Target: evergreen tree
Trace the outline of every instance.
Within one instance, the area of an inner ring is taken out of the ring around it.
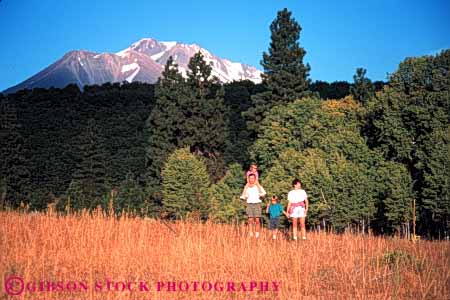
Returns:
[[[366,69],[362,68],[357,68],[356,73],[353,77],[354,79],[354,83],[352,87],[351,86],[350,91],[354,99],[358,101],[363,104],[367,103],[368,100],[375,95],[374,87],[370,79],[369,79],[365,77],[366,71]]]
[[[163,168],[162,173],[163,208],[170,216],[176,218],[185,217],[191,212],[199,213],[202,218],[207,218],[210,207],[208,199],[208,191],[210,184],[209,176],[207,172],[205,164],[198,158],[187,148],[181,148],[173,152],[168,158]]]
[[[300,46],[298,41],[300,37],[301,28],[297,21],[291,17],[292,13],[285,8],[277,13],[277,17],[272,23],[270,27],[271,33],[271,40],[269,53],[263,53],[262,65],[264,69],[263,80],[268,86],[272,94],[272,101],[276,103],[291,101],[302,97],[309,86],[310,82],[308,78],[310,69],[309,65],[304,65],[303,61],[306,51]]]
[[[117,195],[113,199],[113,207],[116,215],[122,215],[125,211],[129,213],[134,213],[143,216],[151,213],[152,208],[149,202],[147,201],[143,187],[139,185],[138,181],[134,177],[133,179],[133,174],[129,173],[126,177],[120,184],[118,187],[118,191]]]
[[[105,184],[105,160],[104,145],[100,139],[100,134],[98,128],[94,119],[89,119],[87,124],[79,139],[79,147],[77,168],[74,174],[68,190],[67,195],[70,199],[71,207],[76,209],[87,208],[94,208],[98,205],[105,205],[103,197],[107,194],[107,188]]]
[[[209,158],[217,158],[223,150],[227,137],[227,124],[228,112],[224,104],[224,89],[218,85],[218,80],[211,75],[212,67],[205,62],[202,54],[198,51],[191,59],[188,66],[188,77],[187,82],[191,93],[189,101],[189,107],[186,107],[187,115],[185,136],[186,144],[190,146],[192,151]]]
[[[182,147],[189,146],[192,152],[204,157],[211,175],[215,178],[221,177],[224,165],[222,152],[225,146],[227,138],[227,111],[223,101],[223,90],[211,76],[211,67],[203,60],[203,55],[199,52],[194,55],[189,62],[188,77],[186,82],[181,76],[172,60],[168,60],[162,77],[158,82],[156,88],[157,102],[147,122],[148,143],[147,150],[147,156],[149,163],[150,178],[154,178],[155,185],[159,183],[161,168],[168,154],[175,149]]]
[[[212,76],[212,66],[205,61],[203,54],[199,51],[193,55],[190,59],[188,64],[187,81],[188,85],[192,88],[196,95],[201,98],[203,97],[206,98],[213,96],[217,89],[217,85],[219,82],[217,78]],[[214,85],[216,86],[214,90]]]
[[[263,117],[265,112],[269,111],[272,106],[281,103],[286,103],[300,98],[307,94],[307,90],[310,84],[310,79],[308,79],[310,68],[309,64],[304,65],[303,61],[306,51],[300,46],[298,41],[300,36],[301,28],[297,21],[291,17],[292,13],[285,8],[277,13],[277,16],[270,26],[271,34],[271,41],[268,53],[264,52],[261,63],[264,69],[264,74],[262,75],[263,83],[266,87],[267,91],[256,95],[252,97],[253,105],[245,115],[248,120],[249,129],[256,130]]]
[[[177,66],[173,61],[171,56],[167,62],[164,70],[155,87],[155,91],[156,103],[147,120],[145,130],[146,140],[146,154],[147,176],[148,183],[155,189],[159,186],[161,177],[160,173],[167,156],[177,148],[183,146],[183,138],[182,136],[185,119],[182,106],[183,100],[189,97],[185,81],[179,72]]]

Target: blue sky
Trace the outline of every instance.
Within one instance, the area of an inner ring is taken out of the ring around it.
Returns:
[[[198,44],[220,57],[256,66],[261,69],[260,62],[263,51],[267,51],[270,41],[270,24],[276,16],[278,10],[287,7],[302,27],[300,43],[307,51],[305,59],[311,66],[311,79],[328,81],[343,80],[351,81],[357,67],[366,67],[368,77],[374,80],[385,80],[388,73],[395,71],[399,63],[406,57],[433,54],[440,50],[450,48],[450,0],[416,0],[314,1],[300,0],[294,1],[272,0],[247,1],[239,0],[215,1],[164,1],[138,0],[134,1],[94,0],[0,0],[0,91],[19,83],[61,58],[67,51],[82,49],[98,52],[116,52],[145,37],[152,37],[162,41],[175,41]]]

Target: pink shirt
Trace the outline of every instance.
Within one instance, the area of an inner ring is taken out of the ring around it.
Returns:
[[[258,177],[259,175],[257,171],[255,172],[253,172],[249,170],[248,172],[247,170],[246,176],[247,178],[250,174],[254,174],[255,175],[255,179],[258,180]]]

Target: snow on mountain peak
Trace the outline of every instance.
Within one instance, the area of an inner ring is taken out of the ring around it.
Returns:
[[[133,62],[133,63],[125,65],[123,65],[121,69],[121,73],[126,73],[133,70],[135,71],[125,79],[127,80],[125,81],[132,82],[140,70],[140,66],[135,62]]]
[[[161,44],[162,44],[166,47],[166,51],[168,51],[174,47],[177,43],[176,41],[173,41],[169,42],[161,42]]]
[[[196,44],[186,44],[173,41],[160,42],[152,38],[144,38],[132,44],[127,48],[115,53],[97,53],[85,50],[75,50],[67,52],[62,58],[38,73],[21,83],[8,89],[8,93],[25,88],[45,87],[63,87],[70,83],[75,83],[82,89],[84,85],[101,84],[107,82],[138,81],[150,83],[155,83],[163,70],[166,62],[171,55],[181,74],[186,78],[190,58],[200,51],[203,55],[205,61],[212,66],[212,75],[217,76],[221,82],[225,83],[233,81],[250,80],[256,83],[261,82],[261,71],[253,67],[218,57],[212,53]]]
[[[131,48],[127,48],[125,49],[115,53],[117,55],[121,57],[122,57],[126,56],[130,49]]]
[[[136,48],[142,45],[146,45],[148,47],[152,48],[159,43],[156,39],[150,38],[143,38],[136,42],[131,45],[130,48]]]
[[[170,42],[160,42],[160,45],[164,46],[160,48],[162,50],[150,56],[155,61],[157,61],[173,48],[177,43],[176,41],[172,41]]]
[[[130,63],[132,64],[123,65],[121,69],[121,73],[123,73],[127,72],[131,70],[134,70],[140,67],[139,66],[137,63]]]

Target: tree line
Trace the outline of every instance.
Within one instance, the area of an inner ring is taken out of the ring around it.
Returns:
[[[186,79],[182,76],[173,60],[169,59],[157,84],[121,83],[87,86],[81,92],[75,84],[62,89],[33,89],[0,96],[0,131],[1,159],[0,187],[2,207],[28,206],[32,209],[45,209],[49,203],[56,203],[60,211],[112,207],[118,216],[126,211],[139,215],[184,218],[193,215],[218,222],[237,223],[245,219],[244,207],[238,198],[245,180],[244,169],[252,162],[258,163],[261,174],[260,181],[270,194],[276,194],[285,205],[292,178],[299,177],[310,197],[310,213],[307,219],[309,226],[340,231],[349,228],[380,233],[409,232],[413,216],[417,216],[418,232],[431,237],[448,237],[450,228],[450,72],[450,49],[437,55],[405,59],[386,82],[373,82],[367,78],[365,69],[357,68],[353,83],[310,81],[310,66],[302,61],[306,52],[299,42],[301,27],[288,9],[280,10],[270,27],[271,42],[261,61],[264,71],[262,84],[243,81],[222,84],[211,75],[212,67],[205,62],[201,53],[197,53],[190,59]]]

